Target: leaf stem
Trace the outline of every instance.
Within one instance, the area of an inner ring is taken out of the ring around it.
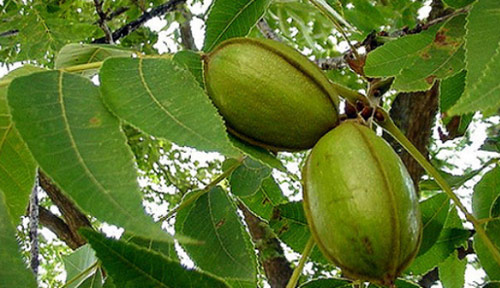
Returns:
[[[311,235],[304,249],[301,257],[297,266],[294,270],[292,275],[286,287],[287,288],[295,288],[301,274],[306,261],[308,258],[314,246],[315,242],[313,236]]]
[[[194,192],[194,194],[190,196],[177,206],[171,210],[164,216],[159,219],[160,222],[167,220],[174,216],[177,212],[183,209],[188,206],[194,202],[200,197],[208,192],[219,183],[229,176],[235,169],[242,165],[243,161],[246,157],[242,157],[235,163],[227,169],[216,178],[208,184],[201,190]]]
[[[473,216],[462,203],[456,194],[454,194],[450,186],[443,177],[427,160],[409,140],[405,136],[397,127],[392,120],[386,110],[379,108],[378,109],[383,115],[384,121],[377,121],[377,124],[384,128],[387,132],[391,134],[393,138],[397,140],[414,159],[433,177],[436,182],[461,211],[465,216],[468,221],[472,223],[477,233],[482,240],[499,266],[500,264],[500,253],[498,249],[487,235],[480,221]]]

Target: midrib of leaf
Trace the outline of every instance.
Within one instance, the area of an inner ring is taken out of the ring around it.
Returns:
[[[63,78],[64,72],[59,71],[58,83],[58,87],[59,103],[61,108],[61,112],[65,129],[70,139],[71,145],[76,154],[78,162],[80,163],[84,170],[86,174],[94,184],[98,187],[100,191],[109,196],[108,198],[115,204],[115,206],[133,219],[133,216],[125,209],[121,206],[119,204],[109,192],[102,185],[95,177],[89,169],[82,156],[78,148],[69,124],[69,121],[67,117],[66,109],[63,97]]]
[[[149,86],[146,82],[143,71],[142,62],[143,64],[143,58],[140,58],[138,64],[138,68],[139,74],[141,81],[141,83],[149,96],[154,103],[167,115],[176,123],[183,128],[190,131],[192,133],[198,137],[208,142],[217,146],[217,143],[214,143],[214,142],[193,130],[189,127],[185,125],[180,121],[165,108],[156,98],[153,94]]]
[[[98,242],[106,248],[107,248],[110,253],[111,253],[117,258],[122,261],[130,267],[146,277],[156,283],[162,287],[168,288],[172,288],[174,287],[167,286],[165,283],[161,282],[136,265],[123,256],[122,254],[117,252],[114,248],[107,245],[107,244],[96,237],[92,237],[94,238],[93,240]]]
[[[212,225],[217,239],[225,253],[229,256],[230,259],[239,266],[243,267],[245,271],[249,272],[250,274],[254,273],[245,265],[243,265],[237,261],[236,260],[225,247],[225,246],[221,239],[215,224],[214,221],[215,216],[214,218],[212,211],[211,200],[211,193],[207,193],[207,201],[210,217],[210,222]],[[248,280],[246,279],[240,279],[243,280]],[[232,279],[236,279],[238,278],[234,278]]]
[[[89,58],[87,62],[86,60],[86,63],[91,63],[94,59],[98,53],[98,52],[102,50],[100,47],[96,48],[95,50]]]
[[[252,4],[258,0],[251,0],[244,6],[243,6],[241,10],[239,10],[224,28],[218,35],[214,41],[212,43],[208,50],[210,51],[217,43],[220,39],[225,32],[226,34],[226,32],[233,23],[243,12],[245,10]]]
[[[39,20],[44,28],[46,33],[48,36],[51,42],[55,42],[54,37],[53,39],[52,34],[49,28],[46,24],[46,22],[36,9],[37,8],[32,7],[32,9],[35,14],[37,19],[39,19]]]
[[[444,207],[448,202],[446,201],[450,201],[449,200],[448,196],[446,199],[441,205],[428,221],[424,224],[422,229],[425,229],[428,225],[430,223],[436,218],[439,213]]]
[[[12,128],[13,126],[12,121],[7,127],[5,132],[1,140],[0,141],[0,154],[2,151],[3,145],[5,144],[7,136]]]

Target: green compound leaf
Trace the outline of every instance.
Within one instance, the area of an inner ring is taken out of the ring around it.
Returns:
[[[271,174],[271,169],[257,161],[248,158],[244,160],[243,165],[239,166],[231,175],[230,179],[231,191],[234,195],[241,197],[253,195],[259,190],[264,179],[268,178]]]
[[[302,253],[311,235],[303,207],[303,201],[298,202],[291,202],[277,206],[274,209],[272,217],[269,223],[279,239],[289,246],[294,251],[298,253]],[[324,264],[329,263],[321,253],[316,244],[311,253],[310,260]]]
[[[54,66],[57,69],[64,68],[72,66],[104,61],[106,59],[112,57],[130,57],[134,52],[114,45],[108,45],[104,44],[100,45],[92,44],[79,44],[73,43],[65,46],[57,54]],[[82,73],[85,75],[91,75],[96,73],[96,70],[88,70]]]
[[[1,242],[0,251],[0,288],[22,287],[31,288],[37,287],[33,274],[28,269],[21,256],[18,244],[15,237],[16,233],[15,227],[13,226],[4,200],[4,196],[0,188],[0,244]]]
[[[202,151],[219,152],[226,156],[237,157],[242,154],[232,146],[228,139],[222,119],[204,91],[191,73],[171,59],[157,58],[112,58],[105,61],[100,71],[102,97],[112,112],[122,119],[148,134],[157,137],[166,139],[182,146],[189,146]]]
[[[401,70],[413,64],[420,53],[430,45],[434,39],[439,26],[440,25],[434,25],[427,30],[417,34],[409,35],[387,43],[371,52],[368,54],[364,68],[364,71],[367,76],[376,77],[382,77],[395,76],[399,74]]]
[[[195,76],[196,79],[202,88],[204,88],[203,71],[201,55],[198,53],[191,51],[187,50],[185,51],[179,51],[173,56],[173,60],[182,65]]]
[[[500,1],[494,0],[482,0],[476,2],[471,10],[467,19],[465,42],[466,56],[466,67],[467,73],[465,90],[464,94],[454,106],[448,111],[451,115],[468,113],[479,110],[484,111],[488,114],[500,108],[500,85],[498,85],[498,72],[500,68],[500,33],[498,33],[498,24],[500,21]]]
[[[287,202],[287,198],[283,195],[281,190],[279,186],[275,181],[273,177],[268,177],[262,181],[262,185],[258,191],[252,195],[239,197],[240,199],[254,214],[269,222],[273,214],[274,208],[281,204],[285,204]]]
[[[177,213],[175,226],[176,232],[186,235],[203,243],[196,245],[186,244],[182,246],[196,265],[205,271],[226,279],[231,286],[238,287],[257,287],[257,267],[256,256],[248,234],[240,220],[235,205],[223,189],[219,187],[215,187],[209,192],[200,197],[194,203]]]
[[[437,79],[444,79],[457,73],[464,68],[464,59],[465,51],[463,47],[465,31],[465,15],[459,15],[449,20],[439,29],[430,45],[420,51],[414,58],[413,64],[403,69],[399,75],[397,75],[392,87],[394,89],[405,92],[414,91],[424,91],[430,89]]]
[[[446,260],[438,265],[439,277],[444,288],[459,288],[464,287],[465,278],[465,273],[467,262],[466,258],[461,260],[458,257],[458,252],[456,251],[450,255]]]
[[[440,193],[420,203],[421,212],[422,214],[423,232],[423,236],[421,245],[419,250],[418,255],[421,255],[428,251],[436,242],[442,230],[448,215],[449,211],[449,199],[447,195],[443,193]]]
[[[455,250],[457,248],[465,245],[467,240],[470,236],[470,232],[468,230],[464,229],[460,218],[457,213],[456,208],[452,208],[449,214],[444,227],[434,245],[425,253],[417,257],[405,272],[414,274],[415,275],[422,275],[435,267],[447,259]]]
[[[95,273],[98,267],[99,266],[95,265],[98,260],[94,252],[89,244],[82,246],[69,255],[63,256],[62,260],[64,264],[66,273],[66,282],[71,281],[66,287],[71,288],[79,287],[82,283],[86,281],[93,273]],[[93,265],[95,268],[88,271]],[[87,271],[87,273],[83,272]]]
[[[500,265],[496,262],[494,258],[491,254],[489,250],[479,236],[475,234],[474,239],[474,250],[479,259],[479,261],[483,269],[484,269],[490,280],[500,280]],[[500,249],[500,219],[497,218],[497,220],[491,221],[485,225],[485,229],[488,236],[496,247],[498,249]]]
[[[206,29],[205,42],[202,51],[209,52],[216,46],[223,41],[230,38],[245,36],[249,33],[250,30],[264,14],[270,2],[269,0],[215,0],[211,7],[206,23]]]
[[[173,241],[172,237],[161,229],[160,225],[154,222],[144,212],[132,153],[126,143],[126,138],[121,130],[119,121],[111,115],[101,102],[99,90],[91,81],[83,77],[58,71],[46,71],[14,79],[9,87],[8,98],[14,123],[40,166],[66,194],[70,196],[82,209],[103,221],[123,227],[130,232],[156,239]]]
[[[122,241],[110,239],[98,233],[91,230],[86,229],[79,232],[85,236],[101,261],[117,287],[167,288],[176,288],[180,287],[193,288],[229,288],[229,286],[223,281],[203,272],[195,270],[188,270],[178,262],[167,258],[157,253],[132,244],[128,244]]]
[[[486,219],[494,216],[493,215],[492,211],[494,203],[500,199],[500,167],[498,166],[493,169],[485,174],[480,181],[476,184],[474,188],[474,192],[472,198],[472,207],[474,216],[478,219]]]
[[[5,200],[12,223],[16,225],[22,215],[24,215],[29,201],[29,197],[35,182],[36,168],[36,164],[29,150],[19,134],[12,121],[7,101],[7,87],[0,87],[0,190],[4,191]],[[43,71],[43,69],[30,65],[26,65],[9,73],[1,80],[9,80],[36,72]]]

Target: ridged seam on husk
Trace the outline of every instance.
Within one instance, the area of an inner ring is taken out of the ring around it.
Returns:
[[[319,248],[325,256],[337,266],[340,267],[345,275],[352,279],[360,279],[369,281],[376,284],[387,285],[393,284],[385,281],[389,281],[389,279],[381,279],[368,277],[365,275],[361,275],[356,273],[350,268],[344,266],[332,255],[328,251],[318,235],[314,222],[312,220],[312,214],[310,210],[310,206],[308,200],[307,182],[307,177],[312,153],[309,154],[302,172],[303,184],[303,197],[304,211],[312,234]],[[395,269],[393,277],[396,277],[402,273],[417,254],[422,240],[422,224],[419,220],[419,228],[417,244],[413,252],[408,255]],[[361,125],[359,124],[354,124],[359,133],[363,134],[356,125]],[[365,143],[370,143],[364,136]],[[387,185],[386,178],[383,182]],[[370,151],[374,151],[371,148]]]
[[[318,235],[318,233],[313,222],[308,220],[312,220],[310,208],[307,195],[307,185],[303,184],[303,202],[304,210],[310,231],[314,238],[316,243],[324,256],[333,263],[337,266],[341,268],[343,273],[350,279],[362,279],[376,284],[387,285],[376,278],[366,277],[366,275],[361,275],[356,273],[352,271],[352,269],[342,265],[340,261],[339,261],[332,255],[328,251]],[[307,182],[307,173],[309,166],[311,155],[310,153],[303,169],[302,174],[303,183]]]
[[[392,233],[391,244],[392,242],[391,249],[392,247],[391,253],[392,259],[397,259],[390,262],[391,266],[390,268],[391,272],[395,274],[398,268],[398,263],[400,259],[401,245],[400,241],[401,237],[400,221],[399,216],[397,204],[395,200],[394,192],[392,187],[388,181],[388,176],[372,144],[368,139],[360,127],[355,124],[353,126],[364,141],[365,146],[370,150],[370,154],[376,165],[379,171],[382,175],[384,185],[386,189],[383,190],[387,192],[388,200],[392,209],[391,218],[391,224],[392,228],[396,233]]]
[[[304,75],[314,83],[326,94],[329,101],[334,108],[337,118],[335,123],[333,123],[333,128],[339,125],[339,116],[338,105],[332,97],[339,97],[337,91],[331,86],[328,78],[320,71],[320,74],[326,83],[322,83],[307,71],[301,68],[301,64],[284,54],[280,51],[269,45],[266,45],[263,40],[259,41],[251,38],[232,38],[221,43],[213,50],[210,53],[202,55],[203,80],[208,93],[211,86],[207,82],[207,69],[211,58],[219,52],[224,47],[234,44],[249,44],[263,48],[276,54],[293,67]],[[238,137],[254,145],[259,146],[272,151],[288,151],[292,152],[305,150],[303,148],[283,147],[275,146],[264,143],[243,133],[238,132],[225,121],[228,131]],[[304,61],[311,61],[297,51],[300,57],[303,57]],[[325,132],[322,136],[329,132],[330,130]],[[334,92],[333,96],[329,89]]]

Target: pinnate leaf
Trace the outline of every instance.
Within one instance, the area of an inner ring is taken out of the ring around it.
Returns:
[[[206,24],[206,30],[205,41],[203,51],[209,52],[221,42],[227,39],[237,37],[246,36],[250,30],[263,15],[269,4],[270,0],[215,0],[210,9]]]
[[[475,234],[474,239],[474,250],[477,256],[482,267],[486,272],[490,280],[500,280],[500,264],[495,261],[495,259],[487,247],[479,236]],[[492,242],[495,247],[500,250],[500,219],[496,218],[497,219],[489,222],[485,225],[486,234]]]
[[[204,91],[191,73],[171,59],[159,58],[112,58],[105,61],[100,71],[101,89],[104,101],[114,114],[141,130],[153,136],[166,139],[182,146],[189,146],[204,151],[216,151],[228,156],[238,157],[241,153],[234,148],[228,139],[222,119]]]
[[[467,259],[459,259],[457,250],[451,255],[443,262],[438,265],[439,277],[444,288],[460,288],[464,286],[464,279],[467,262]]]
[[[437,24],[429,29],[420,33],[410,35],[391,41],[376,49],[368,54],[364,68],[364,71],[367,76],[378,77],[382,77],[395,76],[399,74],[401,70],[414,63],[416,57],[431,44],[439,27]]]
[[[498,23],[500,23],[500,1],[494,0],[482,0],[476,2],[469,13],[467,20],[465,41],[466,57],[466,65],[467,73],[465,90],[464,94],[455,105],[449,110],[449,114],[462,114],[479,110],[483,111],[492,112],[492,110],[500,108],[500,86],[498,83],[497,75],[500,68],[500,33],[498,33]]]
[[[7,87],[0,87],[0,190],[4,191],[5,200],[11,220],[15,225],[19,220],[20,216],[24,215],[29,201],[29,196],[35,183],[36,164],[32,157],[30,152],[19,134],[12,121],[7,101]],[[42,71],[43,69],[30,65],[26,65],[9,73],[1,80],[9,80],[36,72]]]
[[[447,195],[443,193],[440,193],[420,203],[421,213],[422,213],[423,233],[423,237],[418,256],[423,254],[432,247],[437,240],[442,230],[448,215],[449,211],[449,199]]]
[[[196,245],[185,244],[183,247],[197,266],[206,271],[226,279],[231,286],[240,287],[257,287],[257,269],[256,256],[248,234],[240,220],[235,206],[224,190],[220,187],[216,187],[199,198],[192,204],[177,213],[175,226],[176,232],[186,235],[203,243]]]
[[[271,173],[271,169],[257,161],[248,158],[244,160],[243,165],[241,165],[232,173],[230,178],[231,192],[235,195],[240,197],[243,196],[249,196],[255,193],[259,190],[264,179],[268,178]]]
[[[269,177],[264,179],[260,188],[257,192],[251,195],[247,196],[240,196],[241,201],[256,215],[265,220],[268,221],[271,219],[275,206],[276,207],[287,202],[287,198],[283,195],[281,190],[279,186],[275,181],[273,177]]]
[[[298,202],[291,202],[277,206],[274,209],[272,217],[269,223],[279,239],[289,246],[293,250],[298,253],[302,253],[311,235],[303,207],[303,201]],[[313,249],[310,256],[312,261],[323,263],[329,263],[321,253],[317,245]]]
[[[0,268],[0,288],[22,287],[31,288],[37,287],[33,274],[27,268],[26,264],[23,262],[16,239],[16,231],[11,221],[5,203],[3,193],[0,188]]]
[[[500,197],[500,167],[498,166],[493,169],[485,174],[480,181],[476,184],[474,188],[474,192],[472,198],[472,204],[473,212],[474,216],[478,219],[482,219],[489,218],[493,216],[491,212],[494,204]]]
[[[465,15],[458,15],[447,21],[438,31],[435,36],[433,41],[424,49],[420,51],[414,58],[413,64],[403,69],[399,75],[397,75],[392,87],[399,91],[424,91],[430,89],[437,79],[444,79],[457,73],[464,68],[464,55],[465,51],[463,47],[465,31]]]
[[[98,260],[94,252],[91,247],[87,244],[79,248],[72,253],[66,256],[63,256],[63,260],[65,268],[66,274],[66,282],[72,282],[66,285],[68,288],[79,287],[92,273],[96,271],[98,266],[95,265]],[[88,271],[87,273],[83,273],[92,266],[96,266],[96,269]]]
[[[99,89],[87,78],[59,71],[46,71],[14,79],[8,89],[8,98],[13,120],[19,132],[40,166],[66,194],[70,196],[83,210],[90,213],[99,219],[123,227],[130,232],[148,236],[155,239],[172,240],[172,237],[162,230],[159,224],[154,223],[150,217],[146,216],[141,204],[141,195],[139,190],[133,156],[126,142],[126,138],[120,128],[120,122],[110,114],[101,102]]]
[[[225,282],[201,271],[191,270],[186,269],[178,262],[167,258],[157,253],[122,241],[110,239],[96,232],[86,229],[80,232],[86,237],[89,242],[111,277],[116,287],[132,287],[155,288],[161,287],[170,288],[184,287],[189,288],[194,288],[203,287],[210,288],[229,287]]]
[[[104,44],[100,45],[94,44],[81,44],[73,43],[64,46],[58,53],[56,57],[54,67],[58,69],[72,66],[103,61],[110,57],[128,57],[132,55],[133,51],[113,45],[108,45]]]

